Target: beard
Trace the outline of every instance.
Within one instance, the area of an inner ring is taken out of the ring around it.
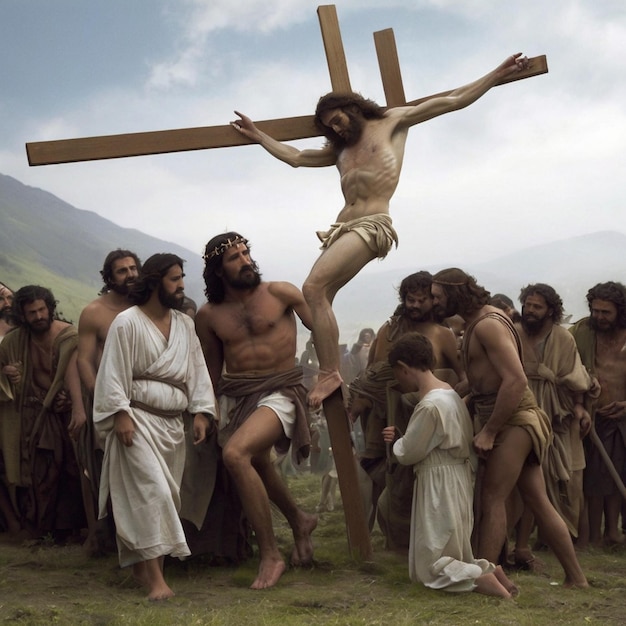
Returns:
[[[546,319],[545,317],[539,318],[530,315],[522,314],[521,319],[521,325],[525,332],[529,335],[535,335],[539,333],[544,327]]]
[[[599,333],[609,333],[613,332],[619,328],[619,325],[616,319],[614,322],[605,321],[601,321],[593,317],[589,317],[589,324],[591,329]]]
[[[356,145],[361,138],[365,125],[365,121],[356,115],[351,111],[344,111],[350,122],[349,126],[344,130],[342,136],[332,130],[329,138],[332,144],[336,149],[340,150],[346,147],[350,147]]]
[[[128,296],[132,287],[135,283],[135,279],[127,279],[122,284],[114,283],[109,284],[109,289],[117,294],[124,296]]]
[[[162,285],[159,285],[158,294],[158,298],[161,305],[167,308],[177,310],[182,310],[184,302],[184,290],[181,289],[172,294],[165,292]]]
[[[417,323],[426,322],[431,320],[434,307],[426,312],[419,308],[409,308],[405,307],[404,317],[409,321],[413,323]]]
[[[29,329],[32,334],[37,335],[41,335],[49,331],[51,327],[52,321],[49,317],[45,319],[27,323]]]
[[[5,320],[3,321],[9,322],[11,318],[11,312],[12,308],[10,306],[2,309],[0,309],[0,321]]]
[[[437,319],[445,319],[453,316],[459,314],[459,308],[457,304],[449,297],[445,306],[440,304],[434,305],[432,311],[433,316]]]
[[[240,271],[238,276],[231,278],[225,274],[223,278],[230,287],[237,290],[245,290],[257,287],[261,282],[261,275],[253,266],[249,265],[242,268]]]

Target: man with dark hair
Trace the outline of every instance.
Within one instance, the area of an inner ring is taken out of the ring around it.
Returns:
[[[414,471],[414,492],[412,501],[409,573],[413,582],[421,582],[428,587],[453,592],[472,591],[509,599],[518,593],[516,586],[507,578],[501,567],[482,559],[474,559],[470,540],[473,523],[472,503],[476,458],[471,447],[472,427],[468,410],[461,398],[448,384],[440,380],[433,374],[434,356],[429,340],[421,334],[412,332],[401,337],[389,351],[388,361],[403,392],[418,392],[421,398],[414,409],[405,432],[399,431],[392,425],[382,430],[385,442],[392,445],[393,456],[404,466],[410,466]]]
[[[538,407],[528,386],[522,363],[520,338],[510,319],[500,310],[488,304],[490,295],[473,277],[455,267],[434,274],[432,289],[434,304],[447,317],[458,314],[466,321],[463,349],[463,358],[468,379],[477,433],[473,441],[474,448],[485,464],[480,493],[480,520],[478,524],[478,557],[496,562],[505,543],[507,531],[506,501],[516,485],[525,504],[532,510],[542,535],[559,560],[565,572],[565,586],[585,588],[588,584],[578,562],[567,527],[548,499],[541,467],[551,436],[549,417]]]
[[[554,507],[566,523],[571,536],[578,537],[579,520],[583,507],[583,470],[585,466],[583,439],[589,432],[591,421],[588,410],[591,404],[592,380],[582,363],[573,336],[560,325],[563,315],[563,303],[556,291],[549,285],[537,283],[528,285],[521,290],[519,300],[522,305],[521,323],[516,324],[523,346],[523,363],[529,386],[535,397],[539,407],[550,417],[554,439],[542,466],[548,495]],[[521,567],[533,569],[535,560],[529,546],[529,540],[532,527],[532,515],[527,508],[518,524],[514,560]]]
[[[72,441],[76,439],[86,419],[81,396],[76,356],[77,332],[74,326],[56,318],[56,301],[50,289],[34,285],[21,287],[14,295],[11,315],[18,328],[9,333],[0,344],[0,367],[10,383],[10,391],[19,420],[10,431],[3,434],[6,469],[17,468],[16,495],[23,527],[37,538],[51,533],[57,541],[63,542],[85,525],[79,473]]]
[[[411,504],[413,489],[412,467],[399,466],[393,459],[388,458],[387,449],[381,433],[384,427],[392,425],[404,432],[417,398],[415,394],[404,396],[393,383],[394,379],[387,358],[390,349],[396,340],[411,332],[418,332],[428,338],[434,354],[434,369],[436,377],[453,385],[465,380],[453,333],[433,319],[433,303],[431,293],[432,275],[426,271],[418,271],[403,278],[398,289],[400,303],[393,316],[381,326],[370,352],[370,362],[367,370],[350,387],[351,398],[350,415],[353,420],[360,416],[365,436],[365,448],[359,461],[372,480],[372,505],[380,527],[385,537],[385,548],[403,550],[408,547],[410,532]]]
[[[276,585],[286,566],[273,533],[270,499],[282,511],[292,529],[295,544],[291,557],[292,564],[311,564],[313,553],[311,535],[317,524],[317,517],[306,513],[299,508],[272,463],[270,455],[273,447],[284,454],[291,446],[296,463],[308,456],[310,440],[306,403],[306,389],[302,383],[302,367],[294,367],[296,351],[296,313],[307,328],[311,326],[310,313],[302,294],[294,285],[286,282],[262,282],[255,262],[251,259],[248,241],[237,233],[231,232],[213,237],[206,246],[204,276],[208,303],[200,308],[196,317],[196,325],[210,373],[216,387],[221,409],[220,439],[223,449],[223,460],[236,485],[246,515],[258,542],[260,557],[258,575],[250,588],[259,589]]]
[[[0,343],[7,332],[13,328],[10,317],[13,299],[13,292],[4,284],[0,282]]]
[[[148,589],[148,599],[161,600],[175,595],[163,578],[164,555],[182,558],[190,554],[178,513],[180,505],[180,488],[185,458],[184,409],[193,415],[193,430],[196,444],[204,441],[214,422],[216,411],[212,386],[192,320],[180,311],[184,299],[183,260],[172,254],[155,254],[147,260],[129,295],[135,305],[119,314],[110,326],[96,380],[94,399],[94,421],[97,431],[106,441],[100,492],[100,515],[106,515],[106,501],[110,494],[116,528],[120,566],[132,565],[135,579]]]
[[[574,337],[583,362],[591,374],[597,378],[601,388],[600,395],[593,407],[593,419],[596,431],[622,480],[626,480],[626,368],[626,287],[621,283],[612,281],[597,284],[589,290],[586,296],[591,316],[578,321],[570,330]],[[598,546],[602,541],[601,526],[604,513],[604,538],[609,543],[617,543],[623,540],[618,524],[622,498],[597,448],[587,444],[587,464],[584,474],[584,489],[589,515],[589,542]]]
[[[107,551],[107,536],[113,534],[110,528],[111,524],[105,520],[97,524],[98,499],[103,450],[93,428],[93,396],[97,372],[109,328],[117,314],[133,305],[128,297],[129,291],[137,278],[141,269],[141,264],[137,255],[132,251],[118,248],[107,254],[100,272],[104,285],[98,297],[83,309],[79,318],[78,331],[78,367],[83,388],[83,399],[87,416],[87,423],[78,445],[79,461],[88,481],[83,487],[89,531],[85,546],[90,553]]]
[[[389,215],[389,203],[399,181],[406,139],[410,127],[446,113],[466,107],[482,96],[493,86],[528,66],[528,59],[519,53],[509,57],[495,69],[483,77],[444,96],[436,97],[414,106],[399,106],[384,110],[357,94],[329,94],[321,98],[317,106],[316,121],[329,141],[322,149],[301,150],[279,142],[257,129],[251,119],[236,111],[240,118],[231,125],[249,139],[258,143],[273,156],[294,167],[321,167],[335,165],[339,171],[345,204],[329,231],[316,233],[322,242],[322,254],[315,263],[303,286],[303,294],[311,309],[315,339],[321,369],[317,385],[309,394],[309,403],[316,408],[341,385],[338,326],[332,309],[332,303],[337,292],[368,263],[376,258],[384,258],[398,238]]]

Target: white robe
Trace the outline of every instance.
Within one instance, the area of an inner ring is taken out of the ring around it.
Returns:
[[[107,499],[110,493],[116,528],[120,562],[122,567],[168,554],[180,558],[190,555],[178,513],[180,506],[180,490],[185,458],[185,444],[182,412],[216,414],[213,388],[192,320],[181,312],[172,310],[169,342],[140,308],[135,306],[119,314],[110,327],[97,377],[94,398],[94,424],[100,436],[106,439],[100,490],[100,517],[105,517]],[[113,429],[113,415],[120,410],[127,411],[134,421],[135,431],[132,446],[126,447],[118,439]],[[130,405],[131,399],[160,410],[181,412],[177,417],[163,417]],[[164,381],[172,381],[184,387],[185,391]]]
[[[474,559],[470,542],[473,523],[473,477],[476,461],[470,446],[473,438],[472,422],[464,403],[454,390],[436,389],[426,394],[415,408],[404,436],[394,443],[393,452],[402,465],[413,465],[416,476],[413,497],[409,554],[409,575],[414,582],[420,581],[427,587],[454,592],[471,591],[475,588],[474,579],[494,570],[494,565],[483,559]]]

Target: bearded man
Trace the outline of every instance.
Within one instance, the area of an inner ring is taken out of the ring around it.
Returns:
[[[78,447],[79,462],[83,471],[83,496],[85,501],[88,526],[88,535],[85,545],[88,552],[93,554],[107,552],[109,539],[113,537],[113,530],[109,518],[101,523],[97,523],[100,480],[103,452],[100,440],[95,434],[93,426],[93,396],[97,372],[109,327],[118,314],[133,305],[128,296],[130,289],[135,282],[141,269],[141,264],[137,255],[132,251],[118,248],[107,254],[100,272],[104,285],[98,297],[83,309],[79,318],[78,331],[78,366],[83,389],[83,400],[87,417],[86,427],[81,434]]]
[[[181,483],[185,460],[185,441],[183,410],[193,415],[193,428],[196,445],[204,441],[216,415],[213,389],[192,320],[180,311],[184,299],[183,260],[173,254],[155,254],[147,260],[129,295],[135,305],[119,314],[110,326],[96,379],[94,399],[94,423],[105,443],[105,455],[100,488],[100,515],[107,515],[106,501],[110,493],[117,534],[119,558],[121,567],[132,565],[135,578],[147,588],[149,600],[163,600],[175,595],[163,578],[163,562],[166,555],[182,558],[190,555],[179,516]]]
[[[60,543],[85,526],[79,474],[72,439],[76,439],[86,419],[81,397],[77,363],[77,332],[74,326],[56,318],[56,301],[51,291],[44,287],[28,285],[15,292],[12,308],[12,318],[18,327],[6,335],[0,346],[0,367],[10,383],[10,391],[18,420],[3,432],[4,457],[8,476],[15,478],[17,503],[23,527],[36,538],[50,533]]]
[[[388,549],[408,549],[410,534],[411,507],[413,490],[413,473],[411,467],[399,465],[388,453],[382,434],[383,428],[390,425],[398,428],[403,434],[418,398],[416,394],[403,395],[398,389],[387,358],[392,345],[399,338],[410,332],[418,332],[429,339],[433,349],[435,373],[436,377],[453,385],[466,380],[459,360],[455,338],[451,330],[436,322],[433,317],[433,302],[431,293],[432,275],[426,271],[420,271],[403,278],[398,289],[400,304],[391,318],[382,325],[370,350],[370,361],[367,371],[350,385],[351,402],[350,415],[353,420],[360,416],[365,436],[365,449],[360,459],[360,463],[372,480],[371,506],[386,539],[385,544]],[[370,517],[370,528],[374,522]]]
[[[308,456],[310,440],[306,403],[306,389],[302,383],[302,367],[296,367],[296,314],[308,329],[311,325],[310,312],[301,292],[289,282],[262,282],[256,263],[251,259],[248,241],[238,233],[230,232],[213,237],[206,245],[204,278],[208,303],[201,307],[196,317],[196,325],[210,372],[218,393],[221,411],[220,440],[223,446],[223,460],[236,485],[247,518],[256,535],[260,556],[259,571],[250,588],[259,589],[275,586],[286,567],[273,531],[270,500],[280,509],[291,527],[295,543],[291,558],[292,564],[310,564],[313,556],[311,535],[317,524],[317,516],[308,514],[300,509],[273,465],[271,457],[272,448],[284,453],[291,447],[296,463]]]
[[[586,295],[590,316],[578,321],[570,330],[574,337],[583,362],[591,374],[597,378],[601,387],[600,395],[593,408],[593,418],[596,431],[622,480],[626,480],[626,289],[622,283],[610,281],[598,284],[591,288]],[[609,543],[620,543],[624,540],[618,524],[622,500],[620,492],[613,481],[597,448],[587,444],[587,465],[584,475],[584,490],[589,512],[589,540],[592,545],[600,545],[602,541],[601,525],[604,513],[604,538]]]
[[[591,419],[588,410],[596,390],[592,380],[582,362],[572,335],[560,325],[563,315],[563,301],[553,287],[542,283],[528,285],[521,290],[519,300],[522,305],[521,321],[516,326],[523,344],[523,363],[529,387],[533,392],[539,406],[550,418],[554,437],[543,464],[543,470],[548,495],[554,507],[566,523],[571,536],[578,537],[579,521],[583,506],[583,472],[585,465],[583,442],[591,427]],[[527,509],[519,522],[514,558],[517,564],[531,568],[534,558],[528,543],[532,526],[532,516]]]
[[[454,267],[434,274],[432,289],[435,308],[446,318],[459,313],[466,323],[463,345],[463,358],[468,379],[475,422],[474,449],[482,460],[484,469],[480,494],[480,515],[476,556],[496,562],[505,543],[507,532],[506,502],[516,485],[525,504],[532,510],[543,537],[559,560],[565,572],[565,587],[587,587],[588,583],[579,565],[567,527],[548,499],[541,467],[551,436],[549,417],[538,407],[528,386],[521,359],[521,342],[511,320],[501,310],[489,305],[490,293],[477,283],[475,278]]]
[[[321,167],[335,165],[339,171],[345,203],[330,230],[316,233],[322,242],[322,251],[303,286],[303,293],[311,309],[315,342],[321,369],[317,384],[309,394],[309,402],[315,409],[341,385],[338,325],[331,306],[337,292],[374,258],[385,258],[397,238],[389,213],[389,203],[399,181],[406,141],[410,127],[446,113],[463,108],[473,103],[501,80],[511,77],[528,66],[528,59],[518,53],[509,57],[496,68],[483,77],[444,96],[434,98],[413,106],[402,106],[385,109],[355,93],[329,93],[318,101],[315,117],[316,125],[329,142],[321,149],[299,150],[276,140],[258,130],[250,118],[236,111],[240,119],[232,122],[233,127],[249,139],[258,143],[274,157],[294,167]]]

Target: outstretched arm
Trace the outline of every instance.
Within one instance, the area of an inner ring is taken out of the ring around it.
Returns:
[[[529,67],[529,59],[521,53],[517,53],[508,57],[496,68],[481,78],[467,85],[458,88],[446,95],[432,98],[415,106],[405,107],[397,107],[388,111],[388,115],[400,116],[400,126],[407,127],[455,110],[461,109],[473,103],[499,82]]]
[[[305,150],[301,150],[278,141],[258,129],[250,118],[237,111],[234,112],[241,118],[230,123],[233,128],[249,139],[261,145],[272,155],[276,158],[294,167],[322,167],[336,164],[336,157],[334,152],[330,146],[315,150],[309,149]]]

